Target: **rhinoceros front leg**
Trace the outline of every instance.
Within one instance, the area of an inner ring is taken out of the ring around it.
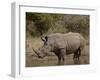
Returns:
[[[64,48],[61,48],[58,55],[58,64],[62,64],[60,63],[64,64],[65,60],[64,55],[65,57],[66,51]]]
[[[58,65],[62,64],[61,63],[61,57],[62,56],[58,55]]]

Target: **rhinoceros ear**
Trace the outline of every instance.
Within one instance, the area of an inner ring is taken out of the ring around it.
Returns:
[[[49,39],[48,38],[46,35],[45,37],[41,37],[41,39],[44,43],[45,42]]]
[[[45,35],[45,40],[48,41],[48,37],[46,36]]]
[[[46,41],[44,37],[41,37],[41,39],[44,43]]]

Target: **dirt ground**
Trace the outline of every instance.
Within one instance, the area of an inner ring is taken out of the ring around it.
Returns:
[[[36,49],[38,49],[42,44],[40,40],[38,39],[35,40],[29,39],[27,43],[28,43],[26,46],[26,67],[32,67],[47,66],[58,66],[57,62],[58,63],[57,55],[56,57],[54,54],[50,56],[48,56],[43,59],[41,59],[37,58],[37,57],[32,50],[32,46],[33,47]],[[80,58],[80,60],[78,63],[77,61],[73,61],[73,54],[67,55],[65,57],[65,63],[60,65],[84,65],[89,64],[89,47],[90,46],[86,45],[85,50],[85,54],[82,54]]]

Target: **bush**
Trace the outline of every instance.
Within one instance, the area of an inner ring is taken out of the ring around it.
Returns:
[[[35,37],[36,36],[40,36],[45,34],[54,33],[59,33],[74,32],[78,32],[82,34],[87,37],[89,36],[89,15],[80,15],[64,14],[58,14],[42,13],[31,13],[27,12],[26,15],[26,32],[27,36],[31,36]]]

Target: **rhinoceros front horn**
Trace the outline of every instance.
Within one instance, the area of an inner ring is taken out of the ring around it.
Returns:
[[[39,55],[37,51],[32,48],[35,54],[39,57]]]

